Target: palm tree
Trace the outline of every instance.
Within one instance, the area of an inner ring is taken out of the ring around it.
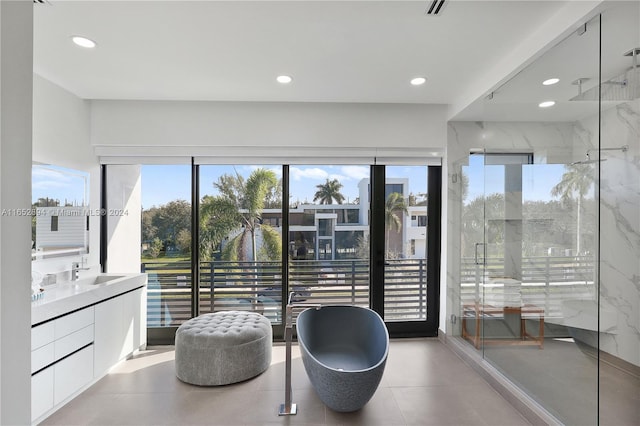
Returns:
[[[591,188],[594,182],[594,170],[591,164],[572,164],[570,165],[565,165],[565,171],[559,183],[554,186],[551,191],[551,196],[560,196],[563,202],[567,202],[575,198],[577,199],[577,217],[576,246],[578,256],[582,252],[581,241],[581,212],[583,203],[585,196]]]
[[[200,205],[200,253],[203,259],[207,258],[212,259],[215,251],[228,236],[240,227],[239,224],[242,220],[240,213],[235,203],[224,195],[216,196],[211,196],[207,195],[202,198]]]
[[[326,182],[323,184],[316,185],[317,190],[314,196],[313,202],[320,201],[320,204],[333,204],[334,199],[337,204],[342,204],[345,198],[340,191],[343,186],[337,179],[330,180],[326,178]],[[347,220],[347,211],[342,209],[343,216],[343,220],[346,224]]]
[[[387,235],[386,237],[387,245],[389,242],[390,232],[392,228],[396,228],[396,233],[400,231],[403,222],[397,212],[407,213],[408,209],[406,201],[401,193],[395,192],[391,192],[388,196],[385,202],[385,223]]]
[[[212,185],[219,190],[221,196],[203,196],[201,208],[201,227],[205,229],[201,236],[201,243],[209,252],[229,236],[229,240],[223,250],[222,257],[228,260],[256,260],[260,257],[270,259],[280,259],[281,253],[280,234],[270,226],[262,223],[262,212],[265,206],[265,202],[276,189],[278,181],[274,171],[260,168],[253,171],[246,180],[241,176],[223,175]],[[256,233],[259,228],[262,238],[262,247],[258,250],[256,240]]]
[[[342,204],[345,198],[340,191],[343,186],[337,179],[330,180],[326,178],[326,182],[323,184],[316,185],[317,189],[313,200],[314,202],[318,201],[322,204],[333,204],[334,199],[337,204]]]

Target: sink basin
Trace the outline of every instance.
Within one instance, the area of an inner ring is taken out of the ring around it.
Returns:
[[[73,281],[60,282],[46,287],[46,290],[38,300],[32,301],[31,308],[31,325],[37,325],[59,316],[108,299],[146,286],[148,276],[144,273],[129,273],[123,272],[83,274],[81,271],[80,279]]]
[[[107,284],[113,281],[124,278],[126,275],[115,275],[104,274],[82,279],[75,281],[75,284],[80,285],[94,285]]]
[[[93,280],[93,284],[100,284],[104,283],[118,279],[124,278],[124,275],[99,275]]]

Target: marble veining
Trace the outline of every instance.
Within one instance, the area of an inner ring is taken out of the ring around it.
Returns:
[[[615,324],[608,324],[612,317],[607,315],[606,337],[600,340],[601,349],[636,365],[640,365],[640,229],[640,99],[631,102],[621,103],[602,111],[600,123],[597,113],[573,123],[541,123],[455,122],[449,123],[447,165],[451,174],[461,175],[463,167],[467,165],[470,149],[484,147],[490,152],[494,150],[533,151],[536,164],[540,162],[567,164],[577,160],[583,160],[586,152],[591,149],[604,160],[594,166],[594,181],[600,185],[600,215],[593,204],[582,212],[584,218],[591,218],[600,224],[600,235],[596,235],[594,255],[598,254],[601,281],[593,289],[599,288],[602,305],[616,310]],[[462,186],[448,179],[448,254],[447,291],[449,312],[459,314],[463,295],[460,276],[462,219],[461,214]],[[629,145],[627,152],[608,150],[597,153],[597,147],[614,148]],[[577,299],[588,297],[588,292],[574,294]],[[585,237],[594,230],[585,230]],[[453,330],[454,324],[446,324]]]

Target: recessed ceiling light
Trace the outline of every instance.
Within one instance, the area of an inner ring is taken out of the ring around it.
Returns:
[[[541,84],[548,86],[546,85],[552,85],[558,83],[560,80],[557,78],[551,78],[546,80]]]
[[[72,36],[71,38],[74,43],[79,46],[85,48],[94,48],[97,44],[92,40],[85,37],[79,36]]]
[[[411,79],[410,83],[415,86],[421,85],[425,83],[426,82],[426,78],[422,77],[417,77],[412,79]]]
[[[279,83],[283,84],[287,84],[291,82],[293,78],[287,75],[281,75],[276,78],[276,79]]]
[[[554,105],[555,105],[555,101],[543,101],[545,102],[541,102],[538,106],[541,108],[545,108],[550,107]]]

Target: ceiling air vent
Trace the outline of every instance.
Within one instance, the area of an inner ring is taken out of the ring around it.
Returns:
[[[443,7],[445,3],[445,0],[431,0],[430,5],[426,11],[425,14],[435,16],[441,14]]]

